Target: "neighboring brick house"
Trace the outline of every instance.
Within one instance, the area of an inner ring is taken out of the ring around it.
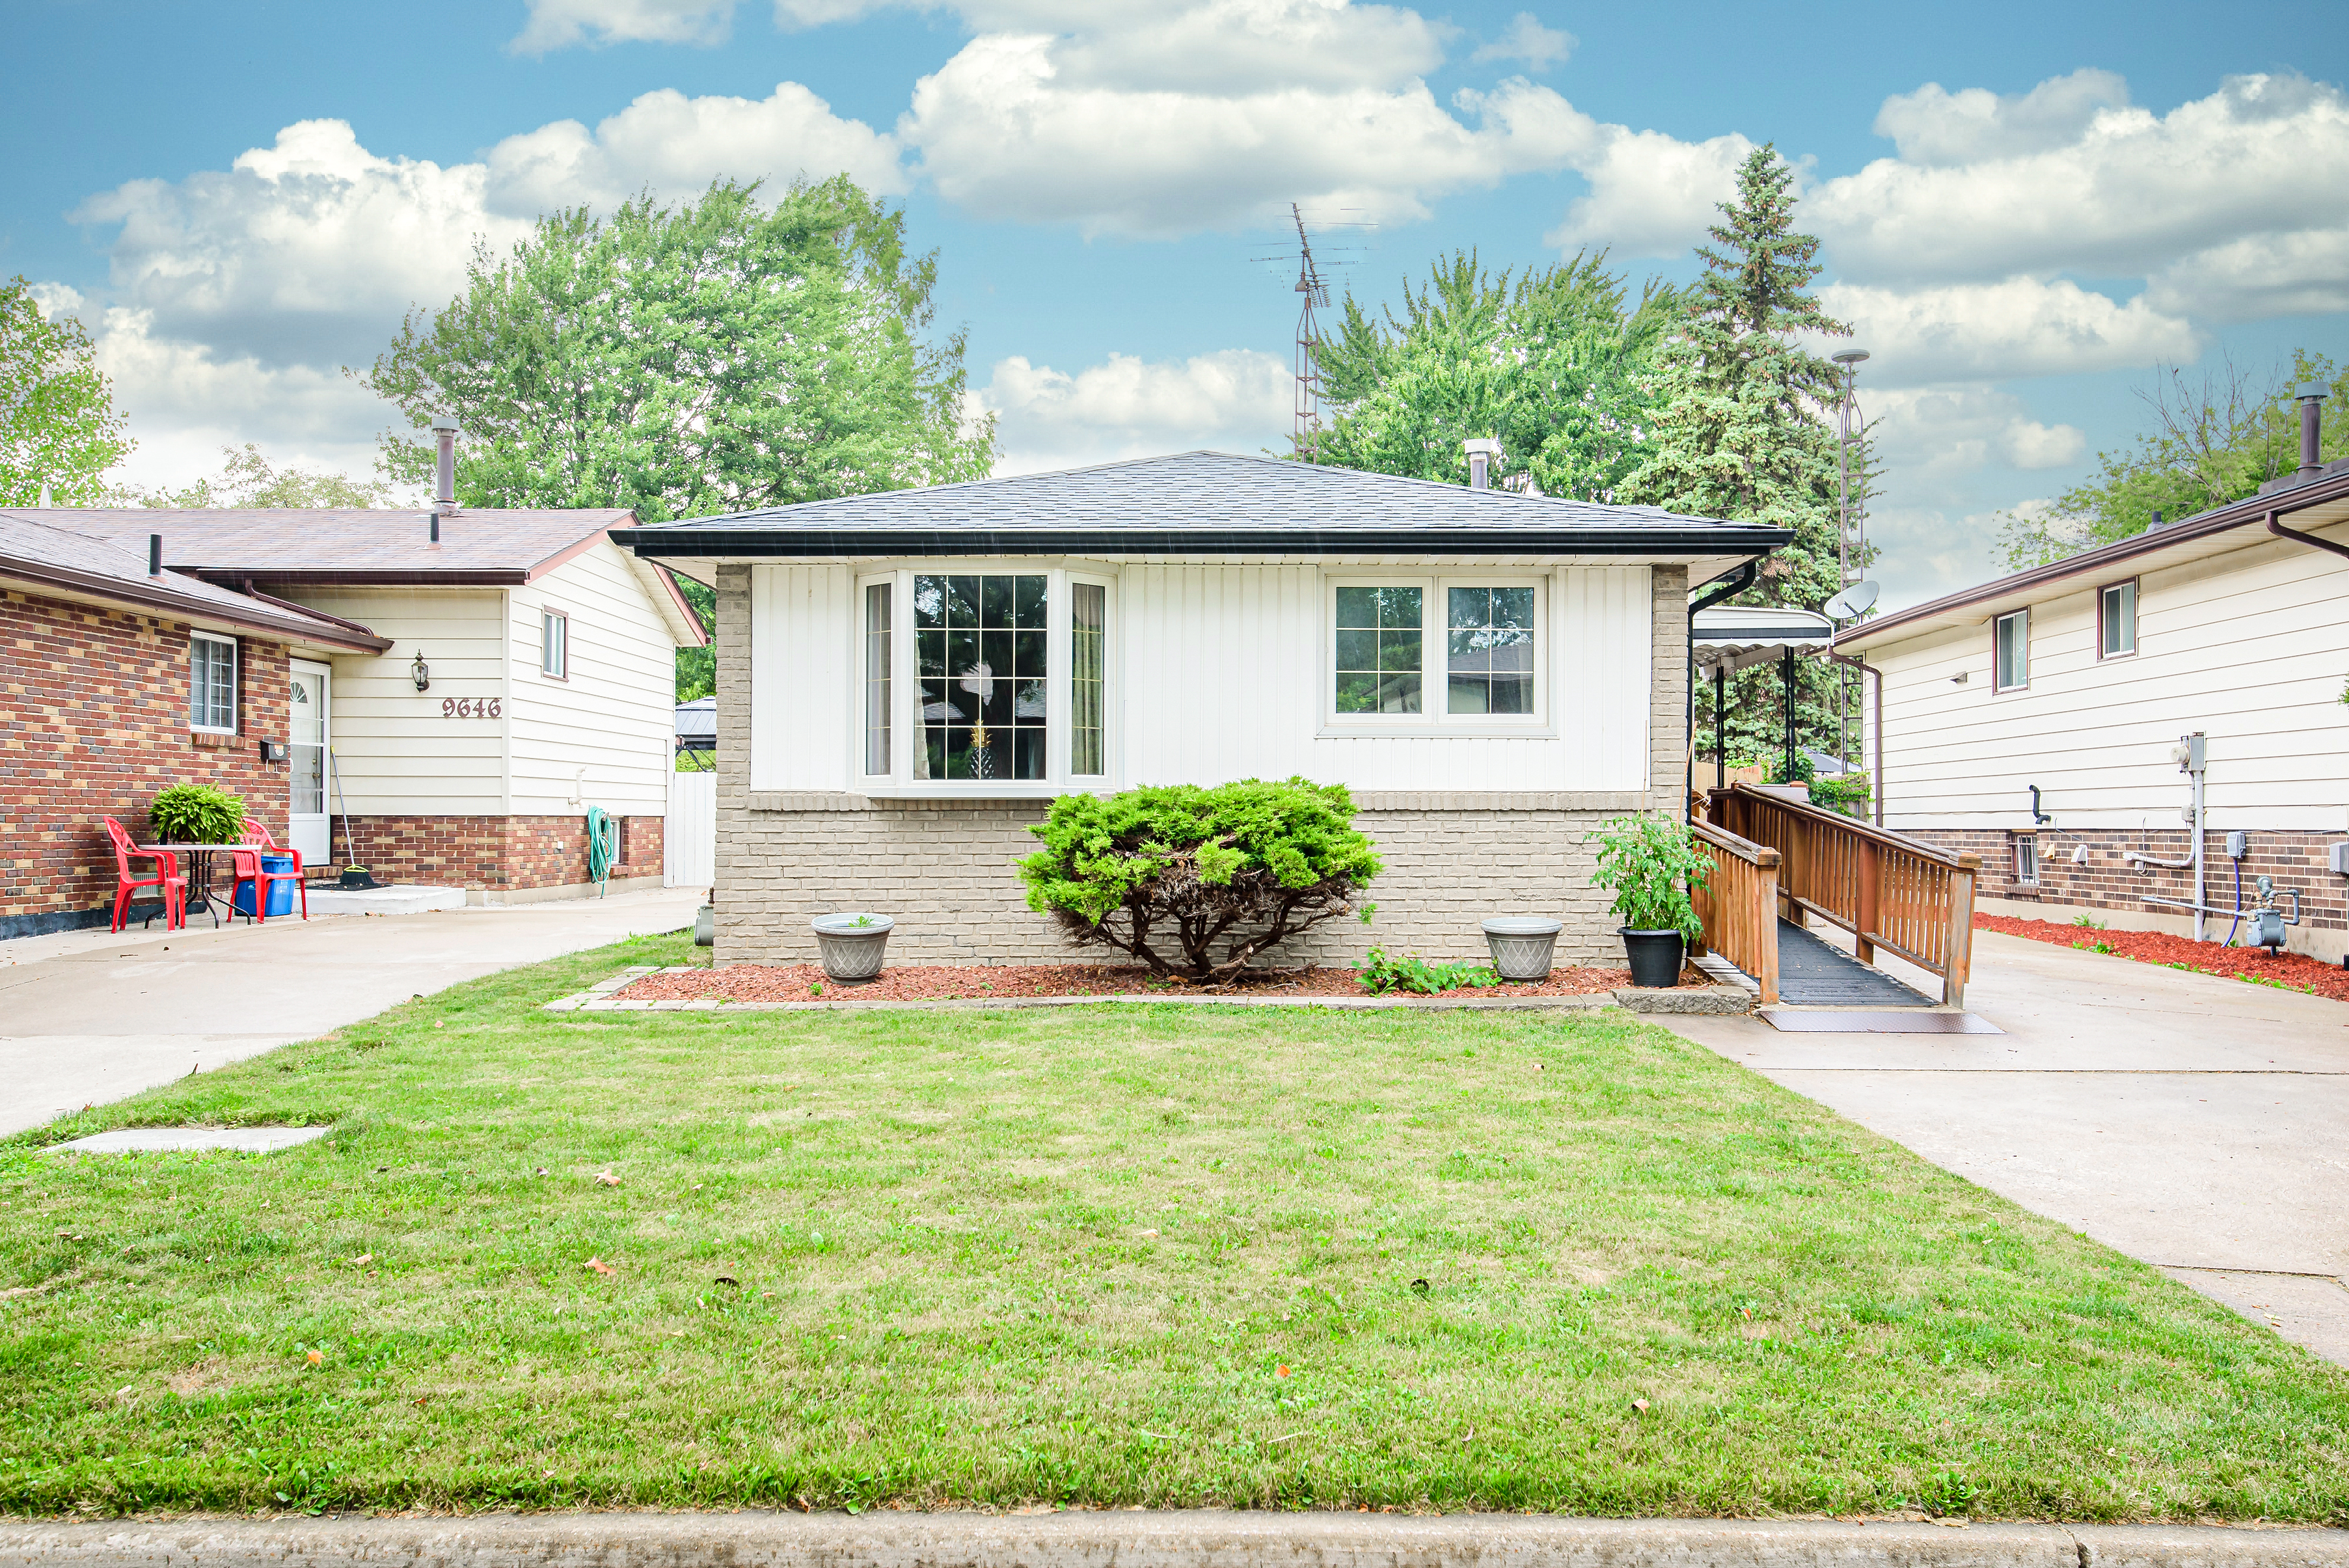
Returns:
[[[704,634],[668,574],[614,546],[608,531],[634,521],[625,510],[432,511],[388,510],[22,510],[0,516],[110,546],[144,564],[150,536],[160,536],[167,573],[199,589],[312,625],[338,628],[344,644],[314,640],[280,658],[266,738],[288,743],[293,760],[278,773],[276,816],[309,866],[328,876],[351,859],[384,882],[462,888],[476,903],[572,896],[590,887],[585,814],[597,806],[619,820],[621,853],[610,886],[658,885],[671,753],[675,649]]]
[[[286,738],[290,661],[379,655],[390,645],[367,632],[170,571],[151,572],[146,553],[17,514],[0,513],[0,939],[106,923],[116,887],[117,865],[100,819],[114,816],[134,838],[148,838],[147,807],[160,788],[181,781],[212,784],[233,792],[282,840],[288,830],[291,773]]]
[[[2254,903],[2259,876],[2300,894],[2301,923],[2285,929],[2291,949],[2336,962],[2349,953],[2349,461],[2316,461],[2313,398],[2305,400],[2302,468],[2241,501],[2158,525],[2143,534],[1876,619],[1842,634],[1837,645],[1881,673],[1882,822],[1899,831],[1982,857],[1979,909],[2004,915],[2193,934],[2198,925],[2214,941],[2240,929],[2235,906]],[[2193,810],[2199,758],[2202,820]]]
[[[834,909],[874,909],[898,917],[891,952],[909,961],[1030,962],[1071,957],[1053,922],[1027,910],[1012,861],[1035,846],[1028,829],[1061,792],[1301,775],[1350,787],[1385,861],[1374,928],[1342,922],[1318,928],[1292,957],[1342,962],[1371,942],[1444,959],[1484,952],[1483,916],[1545,913],[1566,922],[1560,956],[1584,962],[1619,949],[1584,835],[1614,813],[1681,810],[1688,769],[1688,593],[1787,542],[1785,530],[1198,451],[1082,469],[881,493],[626,531],[615,536],[636,552],[713,585],[719,603],[717,955],[720,962],[810,957],[809,916]]]

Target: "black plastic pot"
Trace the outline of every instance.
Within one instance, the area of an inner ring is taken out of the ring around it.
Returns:
[[[1683,959],[1684,937],[1679,930],[1642,931],[1619,927],[1628,955],[1633,986],[1642,988],[1668,988],[1677,986]]]

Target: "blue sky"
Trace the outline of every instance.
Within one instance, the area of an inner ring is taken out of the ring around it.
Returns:
[[[1689,275],[1688,252],[1746,146],[1772,140],[1803,169],[1805,222],[1826,239],[1826,297],[1874,353],[1861,385],[1889,467],[1875,523],[1893,605],[1989,575],[1993,513],[2056,495],[2144,423],[2137,395],[2163,363],[2267,373],[2296,346],[2349,358],[2349,14],[2333,7],[1983,5],[1962,8],[1340,5],[1313,0],[968,0],[919,6],[860,0],[499,0],[462,6],[15,3],[5,13],[22,72],[0,115],[11,157],[0,201],[0,274],[22,273],[90,324],[141,444],[129,475],[142,483],[193,478],[232,440],[283,459],[363,470],[387,415],[338,371],[373,357],[409,305],[447,299],[473,235],[504,244],[547,205],[695,191],[713,176],[853,173],[905,203],[916,243],[941,252],[940,325],[968,328],[973,387],[999,415],[1007,469],[1207,445],[1247,451],[1283,445],[1295,298],[1271,253],[1292,199],[1357,250],[1340,284],[1374,301],[1455,245],[1519,267],[1601,244],[1632,274]]]

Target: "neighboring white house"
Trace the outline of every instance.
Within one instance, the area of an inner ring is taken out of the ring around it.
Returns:
[[[1481,916],[1542,912],[1568,921],[1563,953],[1589,959],[1614,948],[1606,895],[1589,887],[1585,832],[1610,814],[1682,809],[1686,773],[1688,593],[1786,542],[1780,530],[1257,459],[1201,452],[632,529],[615,536],[639,554],[713,584],[719,595],[718,958],[797,959],[813,952],[807,919],[834,908],[873,908],[899,917],[892,951],[908,959],[1034,963],[1067,956],[1052,922],[1026,911],[1012,860],[1035,847],[1027,829],[1060,792],[1296,775],[1350,787],[1390,869],[1375,886],[1377,925],[1329,934],[1311,952],[1346,958],[1371,942],[1442,957],[1481,951]]]
[[[2291,949],[2338,961],[2349,934],[2341,847],[2349,837],[2349,461],[2320,469],[2310,456],[2301,471],[2246,500],[2162,525],[2142,535],[1874,620],[1840,636],[1837,646],[1881,672],[1884,825],[1982,857],[1983,911],[2064,922],[2082,914],[2119,927],[2193,933],[2195,902],[2229,912],[2202,921],[2210,940],[2241,933],[2232,910],[2255,902],[2258,878],[2300,895],[2301,924],[2285,927]],[[2193,760],[2202,762],[2202,894],[2196,898]]]
[[[293,841],[308,865],[330,869],[352,854],[379,880],[464,887],[475,902],[520,902],[574,894],[587,884],[585,811],[597,806],[620,821],[621,852],[611,884],[658,885],[673,740],[675,648],[703,640],[698,622],[667,573],[613,544],[609,532],[634,521],[626,510],[450,510],[438,519],[418,510],[209,510],[72,511],[72,528],[145,551],[155,534],[170,569],[328,615],[391,641],[388,651],[294,663],[289,679]]]

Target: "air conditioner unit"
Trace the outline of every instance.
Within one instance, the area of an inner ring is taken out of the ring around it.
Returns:
[[[2349,876],[2349,839],[2333,842],[2329,847],[2329,868],[2334,874]]]

